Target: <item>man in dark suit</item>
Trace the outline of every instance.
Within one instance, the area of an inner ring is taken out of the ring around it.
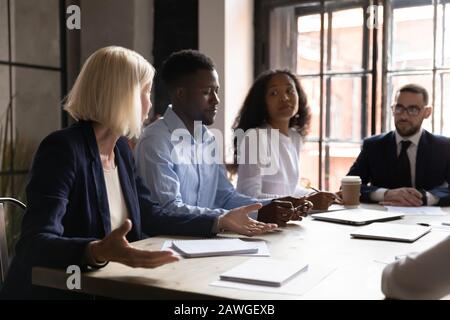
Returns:
[[[450,138],[434,135],[421,128],[423,120],[428,118],[432,112],[432,107],[428,105],[428,94],[425,88],[414,84],[404,86],[398,90],[392,110],[394,117],[396,130],[388,133],[375,136],[366,139],[363,144],[362,150],[347,175],[360,176],[362,180],[361,195],[361,202],[378,202],[383,205],[406,206],[416,206],[429,205],[450,206]]]

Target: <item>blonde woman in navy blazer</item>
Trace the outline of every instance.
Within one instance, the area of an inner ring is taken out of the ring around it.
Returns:
[[[256,204],[235,209],[220,217],[213,215],[174,214],[166,212],[150,200],[150,194],[136,174],[131,152],[124,136],[129,138],[139,136],[142,124],[151,108],[150,93],[154,72],[153,67],[137,53],[120,47],[108,47],[96,51],[86,62],[67,100],[66,110],[78,121],[71,127],[52,133],[42,141],[35,156],[27,189],[27,209],[23,221],[21,236],[16,248],[16,255],[12,263],[2,294],[3,298],[36,298],[54,297],[54,292],[31,286],[31,270],[33,266],[64,268],[76,264],[83,270],[102,267],[110,260],[134,267],[154,268],[177,260],[169,251],[150,251],[135,249],[128,243],[151,235],[168,234],[199,236],[212,236],[220,230],[228,230],[247,235],[257,235],[275,228],[275,224],[265,224],[249,218],[247,213],[259,209],[262,205]],[[114,170],[119,191],[114,199],[108,196],[111,184],[104,181],[107,170]],[[111,205],[116,208],[123,208],[122,212],[112,214]]]

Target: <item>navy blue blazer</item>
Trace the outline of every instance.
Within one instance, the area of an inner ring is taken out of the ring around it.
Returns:
[[[23,220],[21,234],[2,294],[6,297],[31,297],[31,267],[42,266],[65,268],[70,265],[77,265],[86,270],[85,254],[86,246],[89,242],[102,238],[111,232],[110,216],[103,170],[93,129],[90,122],[81,121],[68,128],[52,133],[42,141],[34,158],[26,191],[27,199],[27,208]],[[174,214],[168,213],[151,201],[150,193],[136,174],[131,151],[125,138],[120,138],[114,148],[115,160],[118,170],[120,182],[130,218],[133,225],[127,236],[128,241],[140,240],[148,235],[167,234],[198,236],[210,236],[216,216],[212,215]]]
[[[368,202],[372,202],[370,198],[370,193],[381,187],[389,189],[403,187],[399,183],[397,175],[395,171],[397,156],[395,136],[395,131],[388,132],[390,133],[374,136],[366,139],[363,144],[361,152],[353,165],[347,175],[355,175],[360,176],[362,180],[361,195],[361,201]],[[439,187],[446,182],[450,185],[450,139],[446,137],[435,135],[423,130],[417,150],[415,183],[417,189],[423,189],[440,198],[438,206],[450,206],[450,189],[447,187]]]

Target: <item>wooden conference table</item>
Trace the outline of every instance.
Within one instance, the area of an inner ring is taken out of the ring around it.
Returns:
[[[110,263],[104,268],[100,270],[81,274],[81,291],[90,294],[122,299],[200,299],[207,298],[272,300],[283,299],[384,299],[381,289],[381,272],[388,262],[393,261],[395,256],[424,250],[450,235],[450,226],[448,231],[436,227],[429,233],[413,243],[406,243],[386,241],[354,239],[349,236],[351,230],[359,227],[317,221],[309,217],[299,222],[292,222],[281,232],[259,236],[258,239],[266,240],[272,258],[291,260],[300,259],[307,262],[315,262],[310,265],[328,268],[333,271],[329,273],[319,282],[301,295],[243,290],[209,285],[219,279],[220,274],[247,260],[249,256],[229,256],[186,259],[154,269],[132,268],[116,263]],[[35,267],[33,271],[33,284],[67,290],[66,282],[69,275],[63,270]],[[392,222],[407,224],[426,223],[439,223],[443,221],[450,221],[450,208],[444,208],[447,216],[408,216]],[[160,250],[164,241],[181,238],[167,237],[154,237],[133,243],[134,246],[151,250]],[[362,205],[366,208],[384,210],[380,205]],[[237,235],[226,234],[231,237]]]

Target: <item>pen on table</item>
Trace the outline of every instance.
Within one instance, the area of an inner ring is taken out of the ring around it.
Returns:
[[[432,225],[425,223],[424,223],[417,223],[417,225],[425,226],[428,227]],[[446,226],[450,226],[450,222],[442,222],[441,225]]]
[[[430,224],[424,223],[417,223],[417,225],[425,226],[426,227],[430,227]]]
[[[313,187],[308,187],[311,189],[317,192],[321,192],[321,191]]]

